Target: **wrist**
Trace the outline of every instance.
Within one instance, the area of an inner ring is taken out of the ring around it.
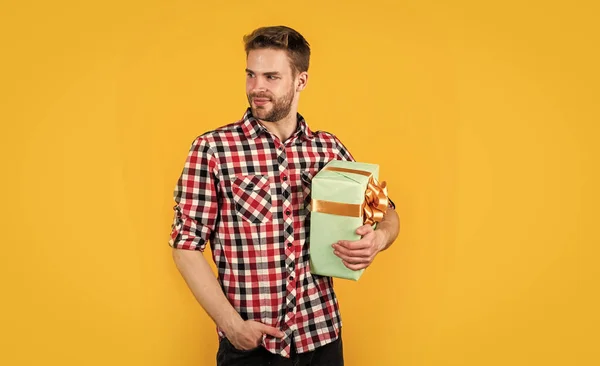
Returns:
[[[230,334],[235,333],[238,328],[245,322],[237,312],[232,312],[234,313],[229,316],[225,318],[220,327],[225,333],[226,334]]]
[[[380,252],[386,249],[389,236],[386,230],[380,226],[377,226],[379,227],[375,230],[375,234],[376,234],[378,238],[377,243],[377,248],[378,252]]]

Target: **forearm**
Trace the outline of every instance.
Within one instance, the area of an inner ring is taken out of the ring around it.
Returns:
[[[243,320],[226,298],[208,263],[201,252],[177,249],[173,249],[173,258],[178,269],[194,296],[216,325],[226,332]]]
[[[400,224],[398,215],[394,209],[388,209],[382,221],[378,223],[375,231],[382,235],[383,243],[381,251],[385,250],[390,247],[399,234],[399,230]]]

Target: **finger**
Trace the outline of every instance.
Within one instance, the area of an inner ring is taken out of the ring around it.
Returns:
[[[250,340],[244,344],[234,344],[234,347],[239,350],[246,351],[254,349],[260,346],[262,337],[260,337],[256,340]]]
[[[264,334],[270,335],[277,338],[281,338],[285,336],[285,333],[278,329],[273,327],[271,327],[262,323],[257,323],[260,324],[259,330]]]
[[[371,262],[371,258],[367,257],[354,257],[346,255],[337,252],[333,252],[344,261],[351,264],[360,264],[369,263]]]
[[[341,240],[336,243],[337,244],[350,250],[355,250],[368,249],[372,247],[373,245],[372,241],[371,232],[364,237],[360,240],[354,241]]]
[[[360,270],[368,267],[369,265],[369,263],[353,264],[343,261],[343,264],[348,268],[352,270]]]
[[[359,235],[365,235],[369,233],[374,231],[374,230],[372,225],[365,224],[357,229],[356,232]]]
[[[366,258],[371,256],[371,251],[368,249],[361,249],[351,250],[346,248],[346,247],[338,245],[333,246],[334,250],[334,254],[336,252],[342,255],[350,257],[361,257]]]

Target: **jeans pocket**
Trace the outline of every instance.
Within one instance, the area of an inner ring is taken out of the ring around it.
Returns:
[[[264,355],[260,351],[261,346],[248,350],[242,350],[238,349],[225,337],[220,341],[217,356],[217,366],[234,366],[259,365],[266,364],[263,359]]]

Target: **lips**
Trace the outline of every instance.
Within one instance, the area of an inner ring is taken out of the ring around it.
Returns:
[[[253,98],[253,103],[257,106],[262,106],[270,102],[270,99],[266,98]]]

